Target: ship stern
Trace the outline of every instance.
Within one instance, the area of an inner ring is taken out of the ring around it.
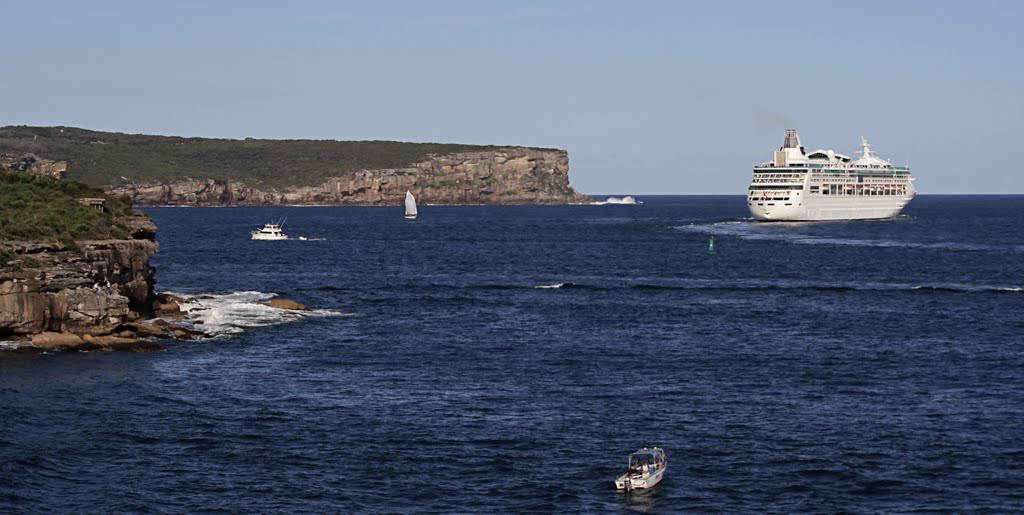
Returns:
[[[802,203],[771,203],[752,201],[748,201],[748,208],[751,215],[756,221],[786,221],[803,220],[804,210]]]

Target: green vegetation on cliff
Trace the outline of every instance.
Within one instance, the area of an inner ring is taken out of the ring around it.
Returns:
[[[94,131],[67,127],[8,126],[0,128],[0,153],[12,156],[31,153],[53,160],[67,161],[69,178],[97,186],[123,184],[133,182],[169,182],[189,178],[230,180],[270,189],[321,184],[329,177],[343,176],[360,170],[399,168],[427,159],[430,155],[491,150],[503,147],[492,146],[382,141],[286,140],[245,139],[241,140],[138,135]]]
[[[69,243],[75,240],[96,239],[122,239],[128,236],[127,227],[117,218],[127,216],[131,211],[131,201],[125,197],[114,197],[107,195],[100,189],[76,182],[46,179],[23,173],[0,172],[0,240],[48,241]],[[79,198],[105,198],[105,212],[81,204]]]

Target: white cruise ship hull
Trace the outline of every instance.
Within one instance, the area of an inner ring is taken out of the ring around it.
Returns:
[[[910,201],[912,196],[889,197],[817,198],[800,194],[792,198],[793,202],[748,202],[748,207],[753,218],[760,221],[827,221],[873,219],[883,219],[897,216]]]

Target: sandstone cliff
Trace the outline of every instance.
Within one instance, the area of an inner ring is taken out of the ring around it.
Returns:
[[[63,333],[80,337],[109,335],[129,321],[151,314],[154,301],[153,286],[156,280],[154,269],[149,264],[149,256],[156,252],[155,227],[147,216],[139,214],[129,221],[132,239],[122,240],[81,241],[72,246],[58,243],[2,242],[5,260],[0,266],[0,340],[49,333]]]
[[[412,191],[421,204],[560,204],[590,201],[588,197],[574,190],[569,184],[569,164],[567,151],[510,147],[476,152],[463,152],[434,156],[403,168],[365,169],[344,176],[330,177],[319,185],[273,188],[233,181],[202,179],[142,183],[105,187],[109,194],[130,196],[136,205],[187,205],[210,206],[233,205],[396,205],[401,203],[407,190]]]

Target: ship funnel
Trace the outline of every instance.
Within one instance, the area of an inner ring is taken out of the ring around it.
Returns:
[[[784,145],[775,153],[774,166],[782,167],[802,163],[806,163],[807,159],[799,137],[798,131],[794,129],[786,129],[785,134]]]
[[[783,148],[791,148],[798,149],[802,148],[800,141],[799,135],[797,130],[793,129],[786,129],[785,132],[785,136]]]

